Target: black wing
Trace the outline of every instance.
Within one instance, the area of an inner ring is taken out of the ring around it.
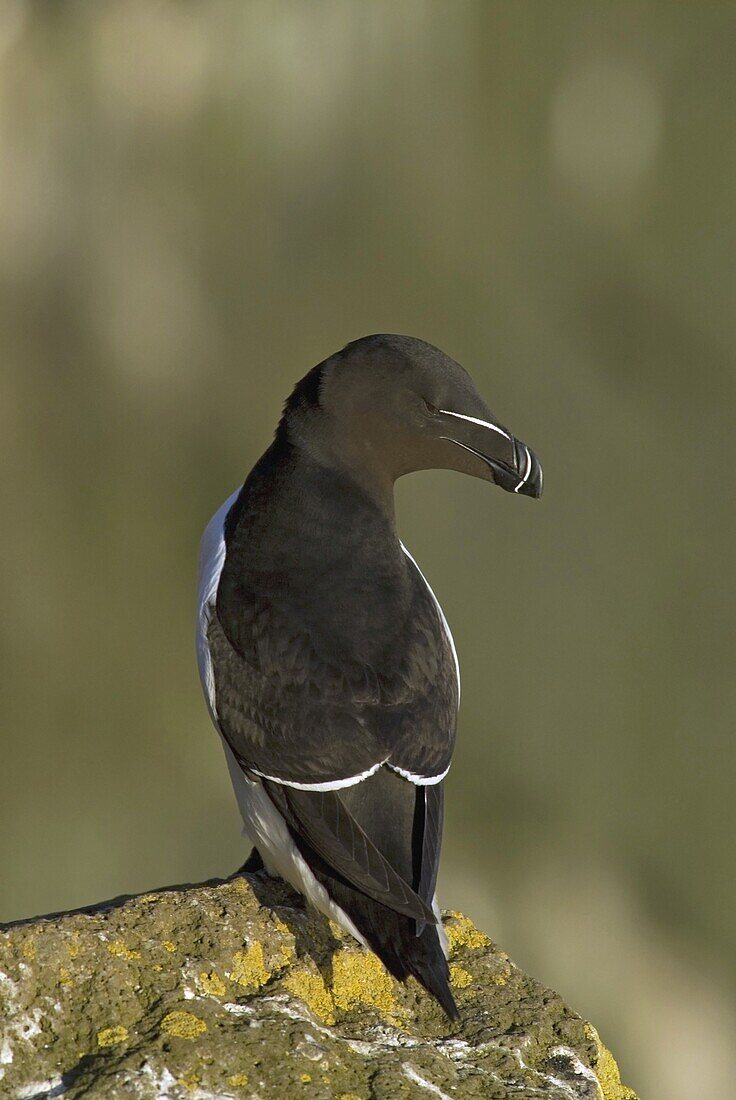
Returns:
[[[242,586],[227,602],[219,595],[207,629],[207,643],[214,674],[217,721],[240,763],[262,775],[293,784],[324,784],[364,774],[386,762],[406,776],[417,779],[441,776],[449,766],[454,746],[459,688],[452,646],[433,597],[420,575],[407,559],[411,577],[407,605],[392,624],[392,632],[368,663],[360,655],[330,644],[276,582],[268,595]]]
[[[367,896],[398,913],[414,918],[418,922],[436,922],[430,905],[423,901],[393,866],[346,806],[338,791],[307,792],[265,780],[266,790],[285,818],[293,833],[303,838],[331,871],[336,873]],[[380,842],[386,838],[377,838],[378,845],[387,846]]]
[[[315,876],[394,976],[403,981],[411,973],[437,998],[451,1019],[458,1015],[449,985],[448,966],[441,946],[432,907],[439,856],[442,810],[442,782],[431,786],[415,786],[384,766],[368,779],[339,791],[323,793],[298,791],[264,780],[264,786],[285,817],[297,845]],[[365,876],[369,861],[374,871],[369,880]]]
[[[213,711],[220,730],[243,768],[262,777],[268,792],[296,835],[333,872],[367,896],[414,920],[418,929],[435,920],[431,908],[435,884],[441,834],[441,786],[413,782],[445,772],[454,742],[458,689],[452,645],[436,603],[419,570],[396,543],[384,569],[393,585],[394,600],[367,599],[364,591],[351,609],[333,599],[327,613],[313,585],[304,585],[293,563],[289,572],[271,576],[253,572],[237,542],[231,559],[229,548],[218,585],[205,614],[206,645],[214,683]],[[366,575],[365,562],[343,591],[356,594]],[[362,630],[340,633],[340,619],[353,625],[360,610]],[[378,605],[382,618],[366,622]],[[358,778],[364,781],[342,788],[342,781]],[[388,773],[385,763],[400,775]]]

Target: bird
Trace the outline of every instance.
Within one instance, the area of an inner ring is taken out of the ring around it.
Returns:
[[[397,533],[393,488],[398,477],[424,469],[450,469],[488,481],[517,496],[540,497],[543,473],[537,456],[494,417],[465,369],[435,346],[409,335],[375,334],[355,340],[308,371],[286,400],[272,443],[206,527],[200,547],[197,632],[198,669],[210,715],[221,738],[247,838],[254,849],[244,868],[281,877],[376,956],[398,981],[413,975],[453,1021],[459,1014],[449,985],[448,951],[436,895],[443,822],[444,786],[454,750],[460,693],[459,661],[447,620],[424,575]]]

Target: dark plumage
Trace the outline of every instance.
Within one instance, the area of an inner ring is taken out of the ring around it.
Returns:
[[[541,493],[541,469],[531,452],[494,421],[464,370],[430,345],[406,337],[376,336],[357,341],[306,374],[288,399],[273,442],[239,491],[215,517],[203,540],[199,630],[200,667],[212,715],[223,738],[247,831],[268,868],[279,871],[318,905],[370,946],[399,980],[414,975],[452,1017],[456,1014],[434,899],[442,833],[443,783],[454,748],[459,685],[453,642],[438,603],[395,531],[393,483],[400,474],[427,467],[455,468],[531,496]]]

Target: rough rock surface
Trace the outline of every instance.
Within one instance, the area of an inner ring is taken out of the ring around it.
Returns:
[[[517,1100],[637,1100],[621,1083],[616,1065],[595,1031],[550,991],[515,967],[506,955],[461,914],[447,913],[444,918],[451,945],[451,973],[462,1022],[452,1027],[417,984],[395,984],[375,958],[310,909],[283,884],[257,874],[118,900],[85,910],[0,927],[0,1095],[4,1098],[200,1098],[387,1098],[513,1098]]]

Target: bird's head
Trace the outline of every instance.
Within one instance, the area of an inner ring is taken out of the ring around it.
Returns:
[[[389,486],[402,474],[425,469],[452,469],[492,482],[508,491],[536,498],[542,493],[542,467],[531,449],[512,435],[491,413],[466,370],[437,348],[421,340],[405,336],[382,334],[356,340],[309,372],[296,387],[285,407],[280,429],[319,460],[346,469],[362,483]]]

